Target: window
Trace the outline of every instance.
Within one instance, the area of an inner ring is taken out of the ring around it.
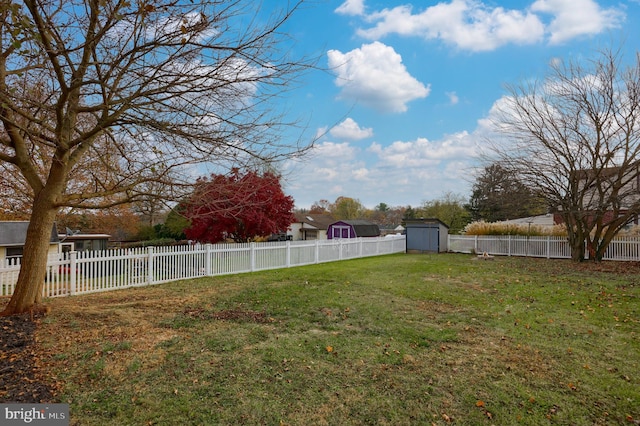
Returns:
[[[9,259],[14,259],[21,258],[23,255],[23,247],[7,247],[6,250],[6,258]]]
[[[304,230],[304,239],[307,240],[314,240],[318,239],[318,231],[316,230]]]

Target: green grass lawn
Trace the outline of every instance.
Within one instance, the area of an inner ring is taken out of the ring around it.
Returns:
[[[411,255],[401,254],[256,273],[184,281],[150,287],[51,300],[52,311],[39,327],[38,338],[45,354],[46,368],[61,385],[60,401],[70,403],[72,424],[91,425],[345,425],[429,425],[434,424],[557,425],[638,424],[640,417],[640,267],[577,265],[561,260],[506,258],[483,261],[468,255]]]

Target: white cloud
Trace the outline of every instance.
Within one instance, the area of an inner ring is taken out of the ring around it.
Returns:
[[[185,37],[194,37],[193,41],[201,41],[219,34],[219,30],[209,22],[209,26],[205,21],[205,16],[200,13],[194,12],[191,12],[179,15],[167,17],[156,21],[152,24],[146,27],[143,34],[146,39],[150,41],[162,38],[171,37],[177,41],[181,40]],[[109,31],[108,36],[116,39],[120,38],[123,34],[129,34],[134,31],[133,27],[139,24],[137,22],[138,17],[133,15],[130,17],[124,17]]]
[[[355,149],[347,143],[336,143],[327,141],[316,145],[310,155],[314,159],[320,158],[324,161],[330,163],[336,160],[344,161],[353,159],[355,155]]]
[[[317,129],[314,137],[316,141],[322,137],[327,134],[328,130],[329,130],[328,126],[324,126]]]
[[[461,132],[436,141],[420,138],[410,141],[397,141],[386,147],[378,142],[372,142],[366,150],[347,145],[330,142],[321,143],[312,161],[305,162],[305,166],[287,174],[290,180],[285,184],[285,191],[293,195],[298,207],[309,207],[314,202],[324,198],[332,202],[339,196],[347,196],[359,199],[365,206],[372,208],[381,202],[394,206],[419,205],[425,201],[436,199],[448,192],[464,195],[469,193],[469,183],[464,180],[464,175],[471,172],[476,161],[476,133]],[[287,170],[291,170],[292,165],[288,163]]]
[[[379,42],[364,44],[361,48],[345,53],[335,50],[328,51],[329,65],[337,75],[335,84],[342,89],[340,97],[344,99],[351,99],[383,112],[403,112],[407,110],[407,102],[428,96],[430,88],[424,85],[409,74],[402,62],[401,56],[391,47]]]
[[[315,178],[319,181],[331,181],[335,180],[338,176],[338,174],[337,170],[330,168],[319,168],[315,169]]]
[[[367,138],[373,136],[373,128],[361,128],[352,118],[348,118],[336,126],[331,129],[329,133],[333,136],[340,139],[354,140],[359,140]]]
[[[352,177],[356,180],[362,181],[367,179],[370,173],[368,169],[363,167],[352,171]]]
[[[461,49],[473,51],[490,51],[508,44],[527,45],[544,41],[547,34],[549,43],[559,43],[578,36],[597,34],[610,29],[618,27],[624,18],[622,9],[611,8],[603,9],[593,0],[536,0],[529,9],[520,10],[494,7],[477,0],[452,0],[448,2],[441,2],[414,14],[412,5],[402,5],[390,9],[386,8],[363,16],[366,21],[374,26],[358,29],[357,34],[369,40],[378,40],[390,34],[422,37],[426,39],[440,39]],[[551,14],[551,21],[546,28],[543,18]]]
[[[544,34],[544,26],[537,16],[531,13],[514,10],[506,10],[502,7],[490,8],[478,1],[466,0],[454,0],[449,3],[442,3],[429,7],[420,13],[412,14],[412,6],[400,6],[373,13],[367,16],[367,21],[376,23],[373,28],[357,30],[359,35],[372,40],[376,40],[393,33],[406,36],[419,36],[429,39],[441,39],[462,49],[474,51],[488,51],[509,43],[522,44],[530,44],[540,41]]]
[[[440,141],[432,142],[425,138],[418,138],[413,141],[397,141],[383,148],[378,145],[374,148],[380,158],[380,161],[389,165],[400,168],[404,167],[409,168],[425,168],[440,164],[441,162],[456,159],[475,156],[476,150],[475,140],[465,131],[459,133],[451,135],[447,135]]]
[[[561,43],[567,40],[580,36],[597,34],[609,29],[618,27],[620,23],[624,20],[624,15],[621,10],[613,8],[607,9],[602,9],[594,0],[537,0],[531,6],[531,11],[551,14],[554,17],[548,27],[551,43]]]
[[[455,105],[459,103],[459,99],[458,95],[454,92],[447,92],[446,94],[449,99],[451,105]]]
[[[364,14],[364,0],[347,0],[334,11],[339,14],[356,16]]]
[[[343,185],[336,185],[332,187],[331,187],[329,191],[329,194],[333,195],[336,198],[345,192],[342,186]]]

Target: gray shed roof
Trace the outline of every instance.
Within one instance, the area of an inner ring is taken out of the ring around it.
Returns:
[[[25,242],[27,230],[29,223],[28,221],[0,221],[0,246],[8,247],[15,246],[23,246]],[[51,230],[50,243],[57,243],[59,240],[55,223]]]
[[[405,228],[410,227],[411,225],[432,224],[437,224],[440,226],[447,227],[445,228],[449,229],[449,226],[438,218],[419,218],[417,219],[406,219],[404,220],[405,224]]]

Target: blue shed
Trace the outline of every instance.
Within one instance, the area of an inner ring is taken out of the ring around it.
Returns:
[[[380,230],[377,224],[364,220],[344,220],[335,222],[329,225],[327,231],[327,238],[330,239],[346,238],[367,237],[375,237],[380,236]]]
[[[405,225],[406,231],[406,251],[415,253],[436,252],[444,252],[448,251],[448,226],[438,219],[431,218],[427,219],[407,219]]]

